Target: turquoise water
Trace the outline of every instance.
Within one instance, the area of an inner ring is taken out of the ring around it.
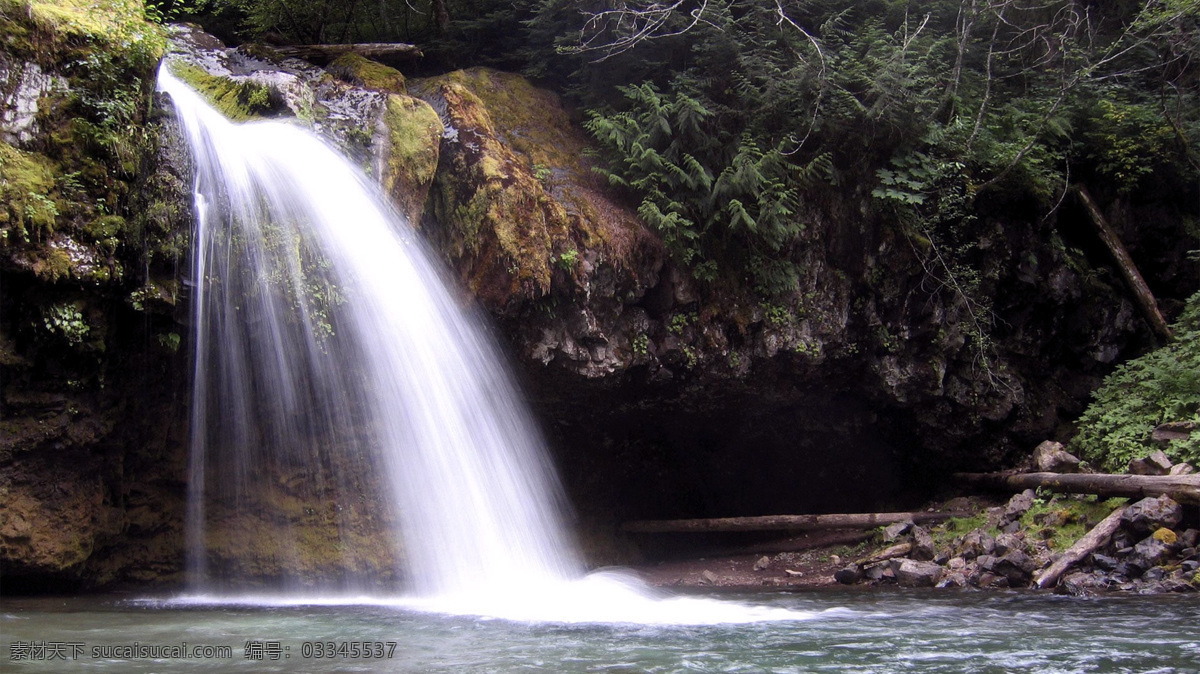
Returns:
[[[124,598],[4,599],[0,605],[0,669],[6,672],[77,671],[148,672],[298,671],[311,672],[1154,672],[1200,672],[1200,598],[1196,595],[1086,599],[1027,594],[822,591],[797,594],[746,594],[721,596],[766,609],[785,609],[806,617],[798,620],[697,626],[523,622],[433,614],[393,605],[279,606],[190,606]],[[178,646],[226,648],[214,658],[138,657],[110,650],[114,646]],[[30,660],[23,657],[31,644],[49,644],[48,652],[66,651],[67,660]],[[72,661],[70,644],[80,644]]]

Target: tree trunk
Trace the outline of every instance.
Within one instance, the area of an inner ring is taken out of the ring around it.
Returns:
[[[915,523],[938,522],[954,517],[970,516],[968,512],[948,512],[940,513],[918,512],[900,512],[894,513],[832,514],[816,515],[786,515],[724,518],[634,521],[625,523],[620,527],[623,531],[637,533],[716,532],[790,530],[863,529],[900,522],[911,521]]]
[[[1120,239],[1112,229],[1085,186],[1077,184],[1076,192],[1088,213],[1099,236],[1114,258],[1123,279],[1134,296],[1139,307],[1156,334],[1166,342],[1172,341],[1173,335],[1159,309],[1154,297]]]
[[[432,0],[431,6],[436,34],[440,36],[448,33],[450,26],[450,19],[445,0]]]
[[[1095,550],[1107,543],[1114,531],[1119,527],[1122,515],[1128,506],[1121,506],[1115,510],[1078,541],[1064,552],[1061,557],[1052,564],[1035,579],[1036,588],[1042,589],[1053,586],[1065,571]]]
[[[1081,493],[1094,494],[1106,497],[1156,497],[1164,494],[1181,503],[1200,504],[1200,475],[1174,476],[1162,476],[1091,474],[1031,473],[1022,474],[1000,473],[957,473],[952,477],[968,484],[1015,492],[1027,489],[1045,488],[1062,493]]]
[[[275,47],[274,51],[283,56],[307,60],[320,64],[325,64],[346,53],[355,53],[364,57],[385,62],[409,61],[423,57],[420,47],[404,43],[356,43],[354,44],[330,44],[298,45]]]

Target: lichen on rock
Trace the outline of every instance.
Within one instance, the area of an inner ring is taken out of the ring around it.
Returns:
[[[438,166],[442,124],[437,114],[426,102],[405,95],[391,94],[387,100],[382,119],[386,139],[382,144],[382,163],[381,180],[384,191],[391,196],[394,204],[410,223],[419,224],[425,209],[428,195]]]
[[[389,93],[403,93],[406,89],[406,80],[402,73],[393,68],[371,60],[352,52],[347,52],[336,59],[325,68],[331,75],[353,85]]]

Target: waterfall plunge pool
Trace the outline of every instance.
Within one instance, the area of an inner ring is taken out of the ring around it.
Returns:
[[[791,594],[721,594],[721,599],[766,611],[791,612],[803,619],[697,625],[571,622],[529,622],[450,615],[417,610],[398,602],[303,604],[213,603],[107,597],[5,599],[0,615],[3,671],[220,672],[233,670],[267,672],[849,672],[1200,672],[1200,603],[1189,595],[1084,599],[1025,593],[966,593],[838,590]],[[229,658],[160,658],[106,657],[105,646],[144,646],[228,646]],[[50,660],[14,659],[29,643],[84,644],[76,661]],[[335,654],[340,644],[384,643],[382,658]],[[335,657],[315,657],[329,652],[332,641]]]

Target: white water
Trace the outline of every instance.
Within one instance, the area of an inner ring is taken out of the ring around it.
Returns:
[[[390,603],[430,611],[537,621],[703,623],[808,618],[809,614],[690,598],[659,599],[629,577],[607,574],[584,575],[560,519],[565,503],[538,433],[481,325],[455,301],[414,236],[356,168],[306,130],[281,122],[230,123],[163,68],[158,87],[171,95],[195,157],[197,223],[193,279],[195,362],[188,518],[189,567],[193,594],[180,600],[189,603]],[[287,592],[265,596],[221,595],[207,567],[206,495],[216,493],[238,506],[275,466],[329,461],[332,451],[347,452],[361,471],[380,471],[390,509],[398,513],[412,597],[390,598]]]

